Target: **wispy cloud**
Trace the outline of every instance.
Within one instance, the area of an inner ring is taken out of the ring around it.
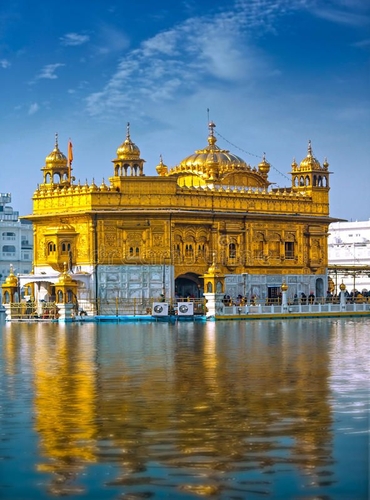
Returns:
[[[256,73],[265,66],[263,54],[255,50],[248,37],[255,27],[260,27],[263,23],[268,29],[271,25],[273,16],[280,15],[278,5],[285,6],[290,3],[285,0],[262,2],[270,5],[270,9],[261,9],[261,2],[254,1],[238,0],[232,10],[206,16],[190,18],[178,25],[144,41],[139,47],[131,51],[119,61],[116,71],[102,90],[87,97],[87,106],[90,114],[95,115],[119,109],[127,109],[144,102],[173,100],[178,92],[194,92],[205,80],[210,78],[217,82],[237,82],[244,78],[251,78],[254,69]]]
[[[365,26],[370,24],[370,6],[368,2],[361,0],[329,0],[322,2],[319,0],[311,0],[312,3],[309,9],[312,14],[316,16],[336,24],[358,27]]]
[[[330,9],[325,6],[325,7],[320,6],[320,7],[314,9],[313,13],[317,16],[337,24],[347,25],[354,26],[363,26],[369,24],[369,17],[361,13],[351,12],[346,10]]]
[[[55,72],[59,68],[65,66],[65,64],[61,63],[54,63],[56,64],[51,64],[44,66],[39,74],[37,75],[37,79],[57,79],[58,77]]]
[[[11,63],[6,59],[1,59],[0,62],[0,67],[4,69],[8,69],[6,68],[10,67]]]
[[[367,18],[359,0],[353,0],[354,4],[353,9],[349,0],[329,0],[323,4],[318,0],[235,0],[229,8],[222,10],[218,6],[212,14],[190,17],[179,24],[143,41],[141,45],[127,53],[118,63],[115,71],[103,88],[87,97],[87,110],[92,115],[109,114],[118,110],[123,111],[140,108],[146,111],[152,102],[172,102],[179,96],[196,94],[205,84],[214,87],[221,87],[226,84],[245,85],[256,82],[260,79],[275,78],[280,77],[280,69],[273,66],[264,50],[258,48],[258,40],[268,33],[278,32],[281,27],[281,17],[300,11],[323,18],[331,22],[352,24],[365,23]]]
[[[353,44],[353,46],[361,48],[365,48],[370,46],[370,38],[362,40],[361,40]]]
[[[68,33],[61,37],[60,38],[61,44],[65,46],[78,46],[82,45],[86,43],[90,40],[89,36],[85,34],[72,33]]]
[[[36,103],[32,103],[29,107],[28,111],[28,115],[32,115],[36,113],[39,109],[39,105]]]

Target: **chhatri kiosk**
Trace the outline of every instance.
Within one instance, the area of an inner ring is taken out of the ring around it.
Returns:
[[[34,230],[34,264],[32,274],[19,276],[20,286],[31,285],[35,301],[56,300],[56,288],[63,274],[65,284],[69,274],[71,289],[70,298],[83,305],[88,314],[103,314],[114,301],[134,300],[144,308],[150,299],[183,297],[198,298],[213,291],[205,288],[205,278],[214,267],[222,278],[222,293],[232,297],[257,297],[263,300],[274,300],[280,295],[282,282],[287,283],[290,295],[314,292],[316,297],[325,297],[328,288],[327,267],[327,241],[329,224],[336,220],[329,216],[329,180],[328,161],[321,163],[314,157],[310,141],[307,153],[300,163],[293,162],[291,166],[291,185],[282,188],[272,187],[268,178],[270,166],[264,155],[259,165],[252,166],[231,152],[218,146],[214,125],[211,121],[206,145],[170,168],[160,159],[156,175],[146,175],[140,150],[131,138],[129,124],[125,140],[118,148],[110,169],[102,168],[102,181],[81,183],[71,175],[71,163],[59,148],[57,136],[53,151],[46,158],[41,181],[33,195],[33,212],[25,218],[32,221]],[[110,179],[106,184],[103,177]]]

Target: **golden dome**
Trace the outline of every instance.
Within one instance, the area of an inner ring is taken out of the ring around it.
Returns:
[[[282,292],[286,292],[288,290],[288,286],[285,281],[284,281],[281,286],[281,288]]]
[[[261,174],[266,177],[270,170],[270,164],[266,161],[265,154],[264,152],[262,162],[258,165],[258,169]]]
[[[321,166],[318,160],[313,156],[312,152],[311,141],[309,141],[308,146],[308,152],[306,158],[303,159],[300,164],[300,169],[303,170],[314,170],[321,169]]]
[[[163,163],[162,155],[160,155],[160,163],[156,166],[156,170],[158,174],[158,175],[162,176],[166,175],[168,171],[168,167]]]
[[[65,261],[63,264],[63,271],[59,276],[56,286],[74,286],[75,284],[74,280],[71,277],[68,273],[67,267],[67,263]]]
[[[103,179],[99,189],[104,192],[109,191],[109,189],[107,185],[105,184],[104,177]]]
[[[11,264],[9,274],[5,280],[4,285],[2,286],[11,287],[17,287],[18,285],[18,280],[13,271],[13,267]]]
[[[48,167],[50,164],[54,165],[63,166],[67,166],[68,161],[66,156],[59,150],[58,141],[58,134],[55,134],[55,146],[52,152],[46,157],[45,162]]]
[[[127,160],[140,159],[140,151],[138,147],[133,143],[130,137],[130,125],[131,124],[127,123],[127,133],[125,141],[118,147],[117,152],[117,159],[122,160]]]
[[[210,134],[208,137],[208,146],[203,149],[198,150],[193,154],[183,160],[168,173],[171,174],[176,174],[180,172],[192,172],[198,174],[202,174],[203,177],[208,178],[208,165],[212,166],[213,171],[215,166],[217,169],[216,176],[221,176],[232,171],[245,170],[250,170],[250,167],[239,157],[231,153],[227,150],[221,149],[216,145],[217,140],[214,134],[214,130],[215,124],[211,121],[209,125]]]

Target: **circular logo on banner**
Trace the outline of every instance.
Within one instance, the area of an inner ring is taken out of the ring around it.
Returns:
[[[188,310],[188,306],[184,305],[182,305],[179,307],[179,311],[182,313],[184,313],[188,312],[189,308]]]
[[[159,305],[156,305],[154,308],[154,312],[159,313],[161,313],[163,311],[163,307]]]

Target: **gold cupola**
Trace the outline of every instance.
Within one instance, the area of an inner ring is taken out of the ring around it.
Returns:
[[[58,135],[56,132],[55,137],[55,145],[53,150],[45,159],[45,166],[41,170],[43,173],[43,186],[64,186],[70,184],[70,168],[67,157],[60,151],[58,143]]]
[[[302,160],[298,166],[294,159],[291,172],[292,178],[292,189],[309,193],[316,189],[323,190],[321,189],[329,190],[329,174],[332,173],[328,171],[329,164],[325,158],[325,160],[322,167],[318,160],[313,156],[311,140],[308,140],[308,147],[307,156]]]
[[[266,179],[270,170],[270,164],[266,161],[265,152],[263,155],[262,162],[258,165],[258,169],[261,174],[262,174]]]
[[[222,186],[237,186],[260,187],[264,188],[268,187],[267,174],[269,170],[269,165],[266,161],[261,170],[253,169],[243,159],[227,150],[218,147],[214,131],[216,125],[210,121],[209,126],[208,146],[202,149],[194,151],[195,153],[187,157],[168,172],[168,176],[175,175],[178,179],[179,186],[207,186],[211,188],[216,184]]]
[[[313,156],[312,149],[311,141],[309,139],[308,145],[308,149],[307,156],[301,161],[300,166],[300,170],[303,171],[316,170],[321,169],[321,166],[318,160]]]
[[[145,161],[140,158],[140,150],[136,144],[131,140],[130,133],[130,123],[127,123],[127,131],[125,140],[117,149],[116,154],[116,158],[112,161],[114,165],[114,177],[110,179],[114,186],[117,184],[114,180],[115,177],[140,176],[144,176],[143,170]]]
[[[161,154],[160,157],[160,161],[158,165],[156,166],[156,170],[159,176],[164,176],[166,175],[168,171],[168,167],[163,163],[163,159]]]
[[[131,140],[130,133],[130,123],[127,123],[127,131],[126,138],[122,144],[118,147],[117,152],[117,158],[121,160],[132,160],[140,158],[140,150],[136,144]]]

